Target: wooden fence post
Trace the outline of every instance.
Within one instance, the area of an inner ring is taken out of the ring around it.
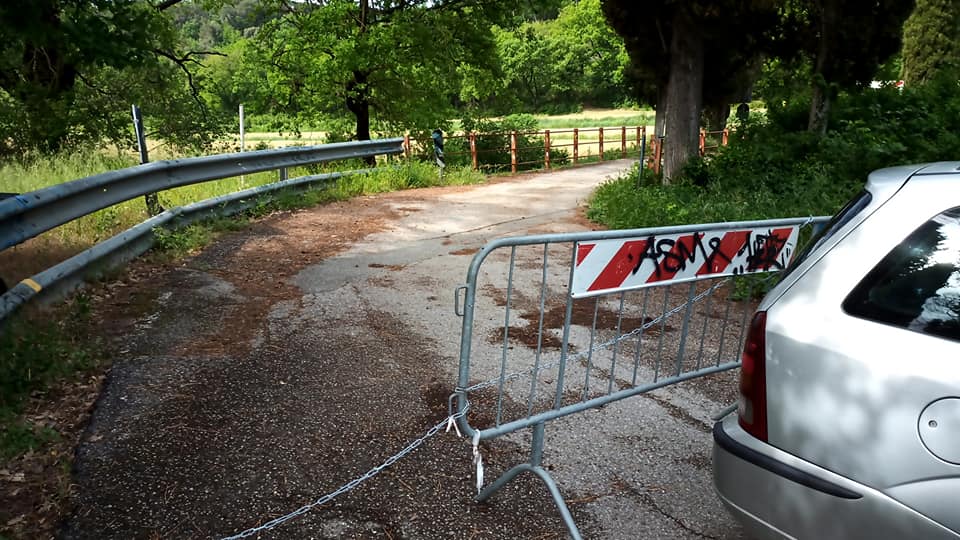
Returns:
[[[627,158],[626,141],[626,129],[625,125],[621,127],[621,158]]]
[[[705,131],[701,128],[699,135],[699,155],[704,157],[706,151],[705,144],[706,135]]]
[[[411,155],[410,140],[409,134],[405,134],[403,144],[404,154],[405,158],[409,160]]]
[[[722,133],[721,145],[726,146],[728,145],[729,128],[725,128]]]
[[[512,130],[510,140],[511,162],[511,171],[513,174],[517,173],[518,164],[517,147],[517,132]]]
[[[548,129],[544,131],[545,160],[545,169],[551,169],[550,152],[551,141],[550,138],[550,130]]]
[[[574,128],[573,133],[573,163],[577,164],[579,157],[579,150],[578,146],[579,140],[579,132],[578,128]]]
[[[604,161],[604,140],[603,127],[599,127],[599,157],[600,161]]]
[[[471,155],[472,162],[472,166],[473,170],[479,170],[478,157],[477,153],[476,138],[476,133],[472,132],[469,135],[469,143]]]
[[[660,169],[662,154],[662,147],[664,142],[664,138],[662,137],[658,139],[655,136],[654,138],[657,142],[654,154],[654,165],[653,169],[655,174],[660,174]]]

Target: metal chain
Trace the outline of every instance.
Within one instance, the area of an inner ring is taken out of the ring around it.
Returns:
[[[702,292],[690,300],[671,309],[631,331],[606,342],[602,343],[584,351],[576,353],[568,357],[567,361],[585,357],[589,354],[602,350],[628,339],[658,324],[662,321],[680,312],[687,306],[700,301],[725,284],[730,278],[725,278]],[[504,383],[512,381],[523,377],[532,375],[536,372],[545,371],[559,366],[565,360],[561,359],[535,368],[531,368],[524,371],[511,373],[503,378]],[[500,378],[495,378],[461,389],[465,392],[471,392],[500,384]]]
[[[408,455],[451,423],[466,415],[471,407],[467,401],[465,408],[432,427],[421,437],[413,441],[402,450],[379,465],[331,492],[287,514],[264,524],[224,538],[223,540],[233,540],[246,538],[271,529],[307,513],[317,507],[327,504],[336,497],[352,490]],[[610,347],[650,328],[682,310],[690,304],[698,302],[726,283],[726,279],[707,289],[692,299],[677,306],[631,331],[585,351],[574,354],[569,359],[581,358],[590,353]],[[504,382],[531,375],[536,371],[543,371],[559,366],[560,360],[521,372],[516,372],[506,376]],[[467,393],[500,384],[499,377],[457,390]]]
[[[233,540],[250,537],[264,531],[272,529],[288,521],[305,514],[315,508],[326,504],[338,496],[354,489],[415,450],[425,442],[453,422],[466,415],[469,410],[469,402],[463,410],[450,416],[429,429],[424,435],[408,444],[404,449],[387,459],[381,464],[371,469],[362,475],[341,486],[336,490],[327,494],[312,502],[305,505],[290,513],[259,526],[251,528],[237,534],[226,537],[222,540]]]

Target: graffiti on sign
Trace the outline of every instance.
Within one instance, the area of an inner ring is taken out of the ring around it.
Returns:
[[[706,231],[578,243],[576,264],[571,292],[574,298],[640,288],[670,282],[687,281],[705,276],[721,276],[776,271],[784,269],[790,261],[796,244],[798,232],[797,226],[773,229],[753,229]]]

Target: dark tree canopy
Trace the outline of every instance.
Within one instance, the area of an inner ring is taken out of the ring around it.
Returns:
[[[917,0],[916,7],[904,25],[903,34],[902,67],[901,77],[907,85],[923,84],[931,79],[942,69],[960,66],[960,0]]]

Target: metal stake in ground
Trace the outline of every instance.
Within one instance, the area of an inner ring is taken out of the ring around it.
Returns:
[[[145,164],[149,162],[142,116],[138,105],[132,105],[132,112],[134,128],[138,146],[140,160],[140,164]],[[147,193],[144,197],[148,212],[152,216],[159,215],[164,210],[159,203],[158,198],[156,193]]]

